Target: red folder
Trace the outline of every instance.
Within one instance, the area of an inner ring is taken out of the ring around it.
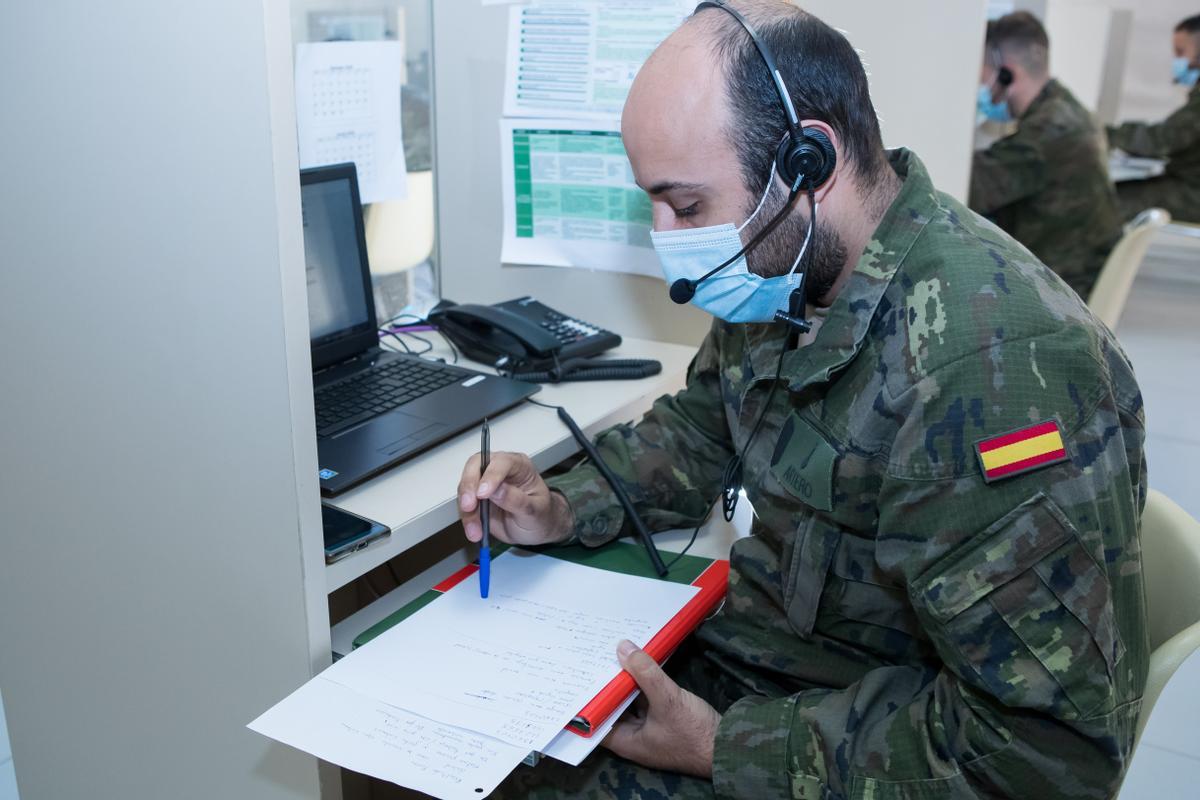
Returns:
[[[660,664],[717,608],[724,598],[728,584],[729,564],[728,560],[715,560],[691,585],[700,587],[700,591],[646,644],[644,650]],[[587,738],[606,721],[636,688],[635,681],[627,671],[622,671],[586,705],[568,726],[567,730]]]

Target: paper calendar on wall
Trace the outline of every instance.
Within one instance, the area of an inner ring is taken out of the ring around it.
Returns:
[[[404,68],[402,43],[393,41],[345,42],[305,43],[297,45],[295,83],[300,167],[310,167],[352,161],[357,167],[362,203],[405,198],[407,191],[407,176],[401,128],[400,91]]]

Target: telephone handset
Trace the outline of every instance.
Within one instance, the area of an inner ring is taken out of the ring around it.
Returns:
[[[517,378],[538,382],[555,382],[559,380],[593,380],[642,377],[657,373],[661,367],[657,362],[609,361],[588,361],[592,357],[620,345],[622,339],[617,334],[568,316],[527,296],[494,305],[458,304],[443,300],[428,316],[428,321],[434,325],[471,359],[493,365]]]

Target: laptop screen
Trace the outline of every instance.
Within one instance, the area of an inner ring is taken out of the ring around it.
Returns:
[[[301,196],[311,345],[314,351],[314,367],[325,366],[316,362],[319,349],[333,344],[341,357],[352,355],[374,341],[374,319],[359,201],[353,165],[336,165],[302,171]],[[345,351],[351,340],[356,344],[349,353]]]

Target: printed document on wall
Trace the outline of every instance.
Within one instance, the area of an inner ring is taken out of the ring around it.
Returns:
[[[564,117],[613,120],[619,117],[634,76],[654,48],[674,30],[691,11],[695,3],[676,0],[612,0],[576,2],[547,0],[510,8],[504,115],[511,117]]]
[[[583,124],[577,120],[524,120],[506,119],[501,121],[504,224],[501,259],[504,263],[586,268],[661,277],[661,271],[650,241],[651,215],[649,199],[635,183],[616,122]]]
[[[404,67],[402,43],[394,41],[298,43],[295,64],[295,85],[300,167],[304,168],[346,162],[356,163],[362,203],[405,198],[407,193],[407,175],[401,127],[400,90]]]

